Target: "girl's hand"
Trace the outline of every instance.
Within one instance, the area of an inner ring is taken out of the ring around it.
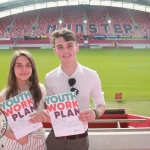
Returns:
[[[51,119],[49,114],[47,110],[48,109],[43,109],[45,110],[42,110],[41,114],[42,112],[42,122],[46,122],[51,123]]]
[[[35,113],[30,115],[31,119],[30,118],[29,122],[35,124],[33,123],[38,123],[42,122],[42,114],[40,113]]]

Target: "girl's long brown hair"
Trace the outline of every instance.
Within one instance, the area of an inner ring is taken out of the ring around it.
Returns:
[[[29,52],[22,50],[18,51],[15,51],[15,52],[12,57],[10,64],[9,74],[8,77],[8,81],[6,89],[6,100],[10,98],[11,97],[16,96],[18,93],[18,89],[17,85],[16,78],[14,71],[14,68],[16,60],[19,56],[23,56],[27,57],[31,64],[32,68],[32,73],[29,79],[30,86],[29,90],[33,98],[34,102],[34,103],[36,107],[37,108],[40,101],[42,97],[42,93],[40,88],[39,83],[36,67],[34,60],[32,56]]]

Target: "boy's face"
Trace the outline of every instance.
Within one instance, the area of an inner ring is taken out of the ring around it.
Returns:
[[[65,41],[63,37],[59,37],[55,39],[55,43],[54,52],[60,59],[62,64],[63,63],[70,63],[74,61],[76,61],[76,54],[79,50],[79,46],[77,45],[75,41]]]

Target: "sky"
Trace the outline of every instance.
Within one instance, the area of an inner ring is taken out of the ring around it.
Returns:
[[[0,0],[0,3],[8,2],[9,1],[13,1],[11,0]]]

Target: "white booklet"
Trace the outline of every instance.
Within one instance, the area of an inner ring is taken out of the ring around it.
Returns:
[[[78,115],[80,112],[78,104],[78,100],[77,100],[75,92],[68,92],[70,93],[65,93],[56,95],[48,96],[45,98],[48,111],[51,118],[51,121],[54,131],[56,137],[72,135],[81,134],[85,132],[84,129],[83,123],[78,119]]]
[[[29,91],[24,91],[26,92],[23,92],[14,97],[11,98],[1,103],[0,102],[0,106],[7,118],[9,124],[17,140],[36,130],[42,127],[43,127],[42,123],[31,124],[29,121],[30,117],[28,116],[31,114],[36,113],[36,109],[32,100],[32,97]]]

